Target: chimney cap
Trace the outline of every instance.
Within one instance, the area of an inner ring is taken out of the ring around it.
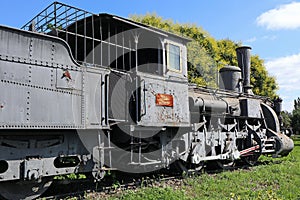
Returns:
[[[241,49],[253,49],[249,46],[239,46],[241,47],[237,47],[236,50]]]
[[[219,72],[232,71],[236,71],[241,72],[241,69],[240,68],[236,66],[231,66],[227,65],[223,67],[219,70]]]

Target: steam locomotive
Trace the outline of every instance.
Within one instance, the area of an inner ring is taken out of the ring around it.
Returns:
[[[251,92],[250,79],[250,47],[238,47],[237,52],[239,66],[225,66],[219,72],[220,84],[218,89],[199,87],[188,83],[187,72],[187,44],[189,39],[120,17],[108,14],[94,14],[56,1],[40,13],[20,29],[0,26],[0,195],[8,199],[33,199],[41,195],[51,184],[54,176],[75,173],[91,173],[95,179],[101,180],[107,171],[118,170],[130,173],[144,173],[164,169],[177,169],[185,171],[201,169],[206,162],[214,162],[222,168],[232,167],[237,159],[253,165],[263,153],[276,156],[286,156],[293,148],[293,141],[281,132],[278,117],[280,113],[280,102],[272,102],[268,98],[255,95]]]

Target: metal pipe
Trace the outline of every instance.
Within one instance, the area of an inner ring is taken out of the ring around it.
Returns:
[[[190,107],[192,111],[200,111],[199,108],[202,111],[208,111],[220,113],[226,113],[228,110],[228,103],[223,99],[219,100],[215,99],[204,99],[200,97],[190,97]]]

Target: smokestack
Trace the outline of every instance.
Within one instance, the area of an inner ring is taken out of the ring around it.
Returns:
[[[242,46],[237,48],[236,51],[238,62],[238,66],[241,68],[243,81],[243,89],[244,93],[251,94],[252,92],[251,88],[253,87],[250,84],[250,66],[251,52],[250,54],[251,47],[246,46]]]

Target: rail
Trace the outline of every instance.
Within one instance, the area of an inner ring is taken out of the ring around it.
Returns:
[[[93,13],[88,12],[84,10],[71,6],[58,2],[54,2],[29,21],[28,23],[24,25],[21,29],[26,30],[48,33],[56,29],[62,30],[67,29],[68,26],[80,20],[93,15]]]
[[[96,67],[101,67],[110,68],[121,71],[128,71],[135,67],[136,57],[137,52],[135,46],[135,42],[130,30],[134,27],[128,23],[122,22],[114,16],[106,14],[94,14],[90,12],[71,6],[58,2],[54,2],[24,25],[21,29],[28,31],[38,32],[58,37],[66,41],[69,45],[73,56],[78,63],[85,65],[90,65]]]

